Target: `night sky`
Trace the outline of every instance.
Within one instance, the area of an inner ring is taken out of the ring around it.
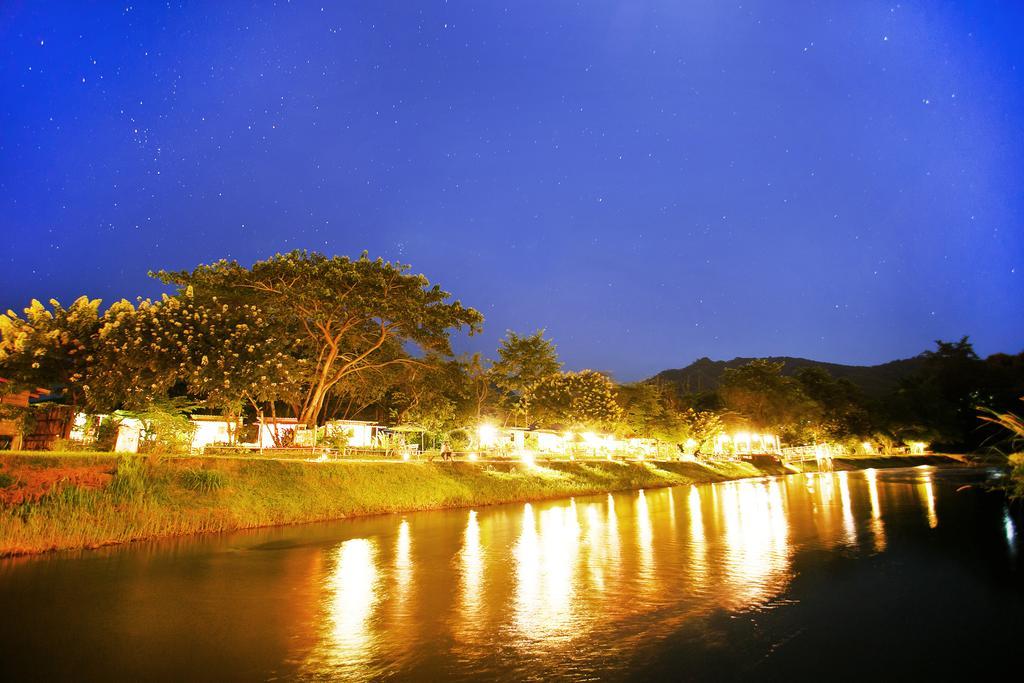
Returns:
[[[1023,2],[671,1],[340,3],[46,3],[13,0],[0,3],[0,307],[21,309],[32,297],[69,300],[84,293],[107,300],[161,292],[146,270],[187,268],[224,257],[246,263],[294,248],[402,260],[484,313],[486,332],[456,346],[490,354],[505,331],[547,328],[569,369],[592,367],[630,381],[707,356],[791,355],[864,365],[913,355],[942,340],[970,334],[980,354],[1024,348],[1024,10]]]

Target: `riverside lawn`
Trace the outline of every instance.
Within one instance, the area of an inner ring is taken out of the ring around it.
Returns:
[[[690,462],[666,461],[551,461],[532,466],[512,461],[470,462],[325,462],[237,457],[126,456],[107,453],[32,453],[5,453],[0,458],[0,556],[78,549],[203,532],[224,532],[275,525],[316,522],[370,514],[488,505],[792,473],[777,463],[758,467],[748,462],[728,461]],[[954,464],[954,460],[941,456],[836,459],[836,469]]]

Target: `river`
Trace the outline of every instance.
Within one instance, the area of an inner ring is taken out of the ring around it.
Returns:
[[[384,516],[6,560],[0,563],[0,679],[5,680],[495,680],[626,680],[772,678],[948,678],[961,673],[977,678],[1014,654],[1024,631],[1020,514],[984,486],[996,471],[924,468],[789,476],[483,508]]]

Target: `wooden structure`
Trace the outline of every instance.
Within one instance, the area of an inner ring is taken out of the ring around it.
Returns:
[[[29,434],[23,433],[23,423],[15,417],[9,415],[10,411],[0,412],[0,450],[41,450],[49,448],[55,438],[65,435],[71,413],[63,406],[56,405],[35,413]],[[27,410],[32,402],[49,394],[48,390],[41,388],[17,392],[5,393],[2,385],[10,382],[0,377],[0,405]]]

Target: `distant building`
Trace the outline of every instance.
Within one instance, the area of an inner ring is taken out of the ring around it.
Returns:
[[[330,420],[325,425],[325,433],[329,439],[340,432],[347,434],[347,447],[356,448],[369,448],[375,445],[379,426],[377,422],[353,420]]]
[[[306,429],[305,423],[299,423],[297,418],[265,418],[257,420],[258,430],[256,446],[260,448],[274,448],[279,444],[289,444],[295,441],[296,431]]]
[[[231,443],[236,439],[232,438],[238,433],[238,429],[243,426],[243,421],[239,418],[235,423],[220,416],[192,415],[190,418],[195,428],[193,434],[191,444],[192,450],[202,451],[205,447],[215,444],[226,444]]]

